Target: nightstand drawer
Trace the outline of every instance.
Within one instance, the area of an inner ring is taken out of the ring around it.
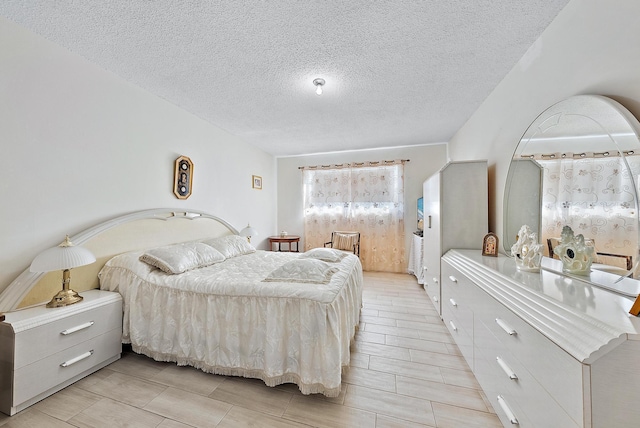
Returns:
[[[13,405],[17,405],[74,377],[97,366],[102,362],[120,353],[121,349],[121,329],[109,331],[102,335],[95,337],[42,359],[30,365],[22,367],[14,372]]]
[[[116,308],[121,308],[121,301],[114,301],[109,304],[88,310],[45,324],[16,333],[15,341],[14,366],[15,370],[31,364],[50,355],[55,354],[62,350],[67,349],[114,329],[121,329],[122,311]],[[54,311],[59,309],[50,309]]]

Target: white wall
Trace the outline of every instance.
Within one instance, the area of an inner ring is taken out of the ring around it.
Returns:
[[[431,175],[439,170],[447,161],[447,144],[440,144],[369,150],[321,154],[306,156],[277,158],[278,182],[278,215],[277,222],[278,228],[268,233],[275,234],[281,230],[285,230],[290,234],[301,236],[300,249],[304,244],[304,237],[302,187],[302,173],[299,167],[305,166],[335,164],[355,162],[400,159],[410,159],[405,165],[405,200],[406,254],[408,259],[413,230],[417,230],[417,199],[422,196],[422,183]]]
[[[490,168],[490,228],[502,238],[503,229],[503,197],[506,178],[511,157],[521,136],[537,115],[556,102],[574,95],[583,94],[597,94],[611,97],[629,109],[636,117],[640,117],[640,26],[637,21],[640,14],[640,3],[636,0],[614,0],[605,2],[597,0],[572,0],[561,12],[527,53],[451,140],[449,149],[452,160],[470,159],[488,159]]]
[[[73,235],[98,222],[132,211],[161,207],[202,210],[218,215],[240,229],[249,222],[260,231],[276,230],[276,162],[273,157],[248,145],[236,137],[133,85],[65,50],[0,17],[0,137],[2,152],[0,159],[0,241],[0,292],[26,268],[37,253],[61,242],[66,234]],[[172,193],[174,160],[181,155],[189,156],[194,163],[193,195],[187,200],[178,200]],[[263,190],[251,189],[251,174],[263,176]],[[255,245],[266,248],[263,237],[252,240]]]

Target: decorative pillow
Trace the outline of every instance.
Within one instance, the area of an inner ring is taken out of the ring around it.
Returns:
[[[323,261],[315,259],[303,259],[299,258],[288,262],[271,272],[262,282],[286,282],[309,283],[328,283],[332,275],[339,270],[331,266]]]
[[[140,260],[150,265],[158,268],[164,272],[170,274],[178,274],[192,269],[206,266],[223,261],[225,258],[220,252],[208,245],[198,242],[188,242],[186,243],[176,244],[147,250],[140,256]]]
[[[332,247],[336,249],[354,251],[354,246],[357,242],[357,235],[353,234],[346,234],[335,232],[333,240]]]
[[[316,248],[308,251],[304,253],[299,257],[302,259],[307,258],[311,258],[321,260],[327,262],[339,262],[348,255],[342,251],[338,251],[328,248]]]
[[[257,250],[248,242],[246,238],[236,235],[227,236],[211,239],[203,242],[219,251],[225,258],[229,258],[252,253]]]

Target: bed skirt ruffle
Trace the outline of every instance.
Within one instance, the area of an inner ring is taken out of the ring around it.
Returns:
[[[123,343],[130,343],[134,352],[140,353],[159,361],[175,362],[179,365],[192,366],[209,373],[260,379],[270,386],[295,383],[303,394],[322,394],[329,397],[336,397],[341,390],[342,371],[350,364],[350,346],[358,326],[362,301],[363,276],[359,259],[354,256],[345,258],[340,264],[340,271],[333,275],[332,284],[325,285],[331,293],[319,299],[311,298],[299,291],[310,284],[289,285],[291,292],[287,297],[268,295],[230,295],[208,294],[161,286],[142,279],[129,269],[113,268],[101,273],[101,288],[121,292],[124,302]],[[279,286],[269,282],[269,287]]]

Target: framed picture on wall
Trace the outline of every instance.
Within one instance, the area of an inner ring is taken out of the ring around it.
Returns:
[[[262,178],[261,176],[253,175],[252,178],[252,187],[255,189],[262,189]]]

